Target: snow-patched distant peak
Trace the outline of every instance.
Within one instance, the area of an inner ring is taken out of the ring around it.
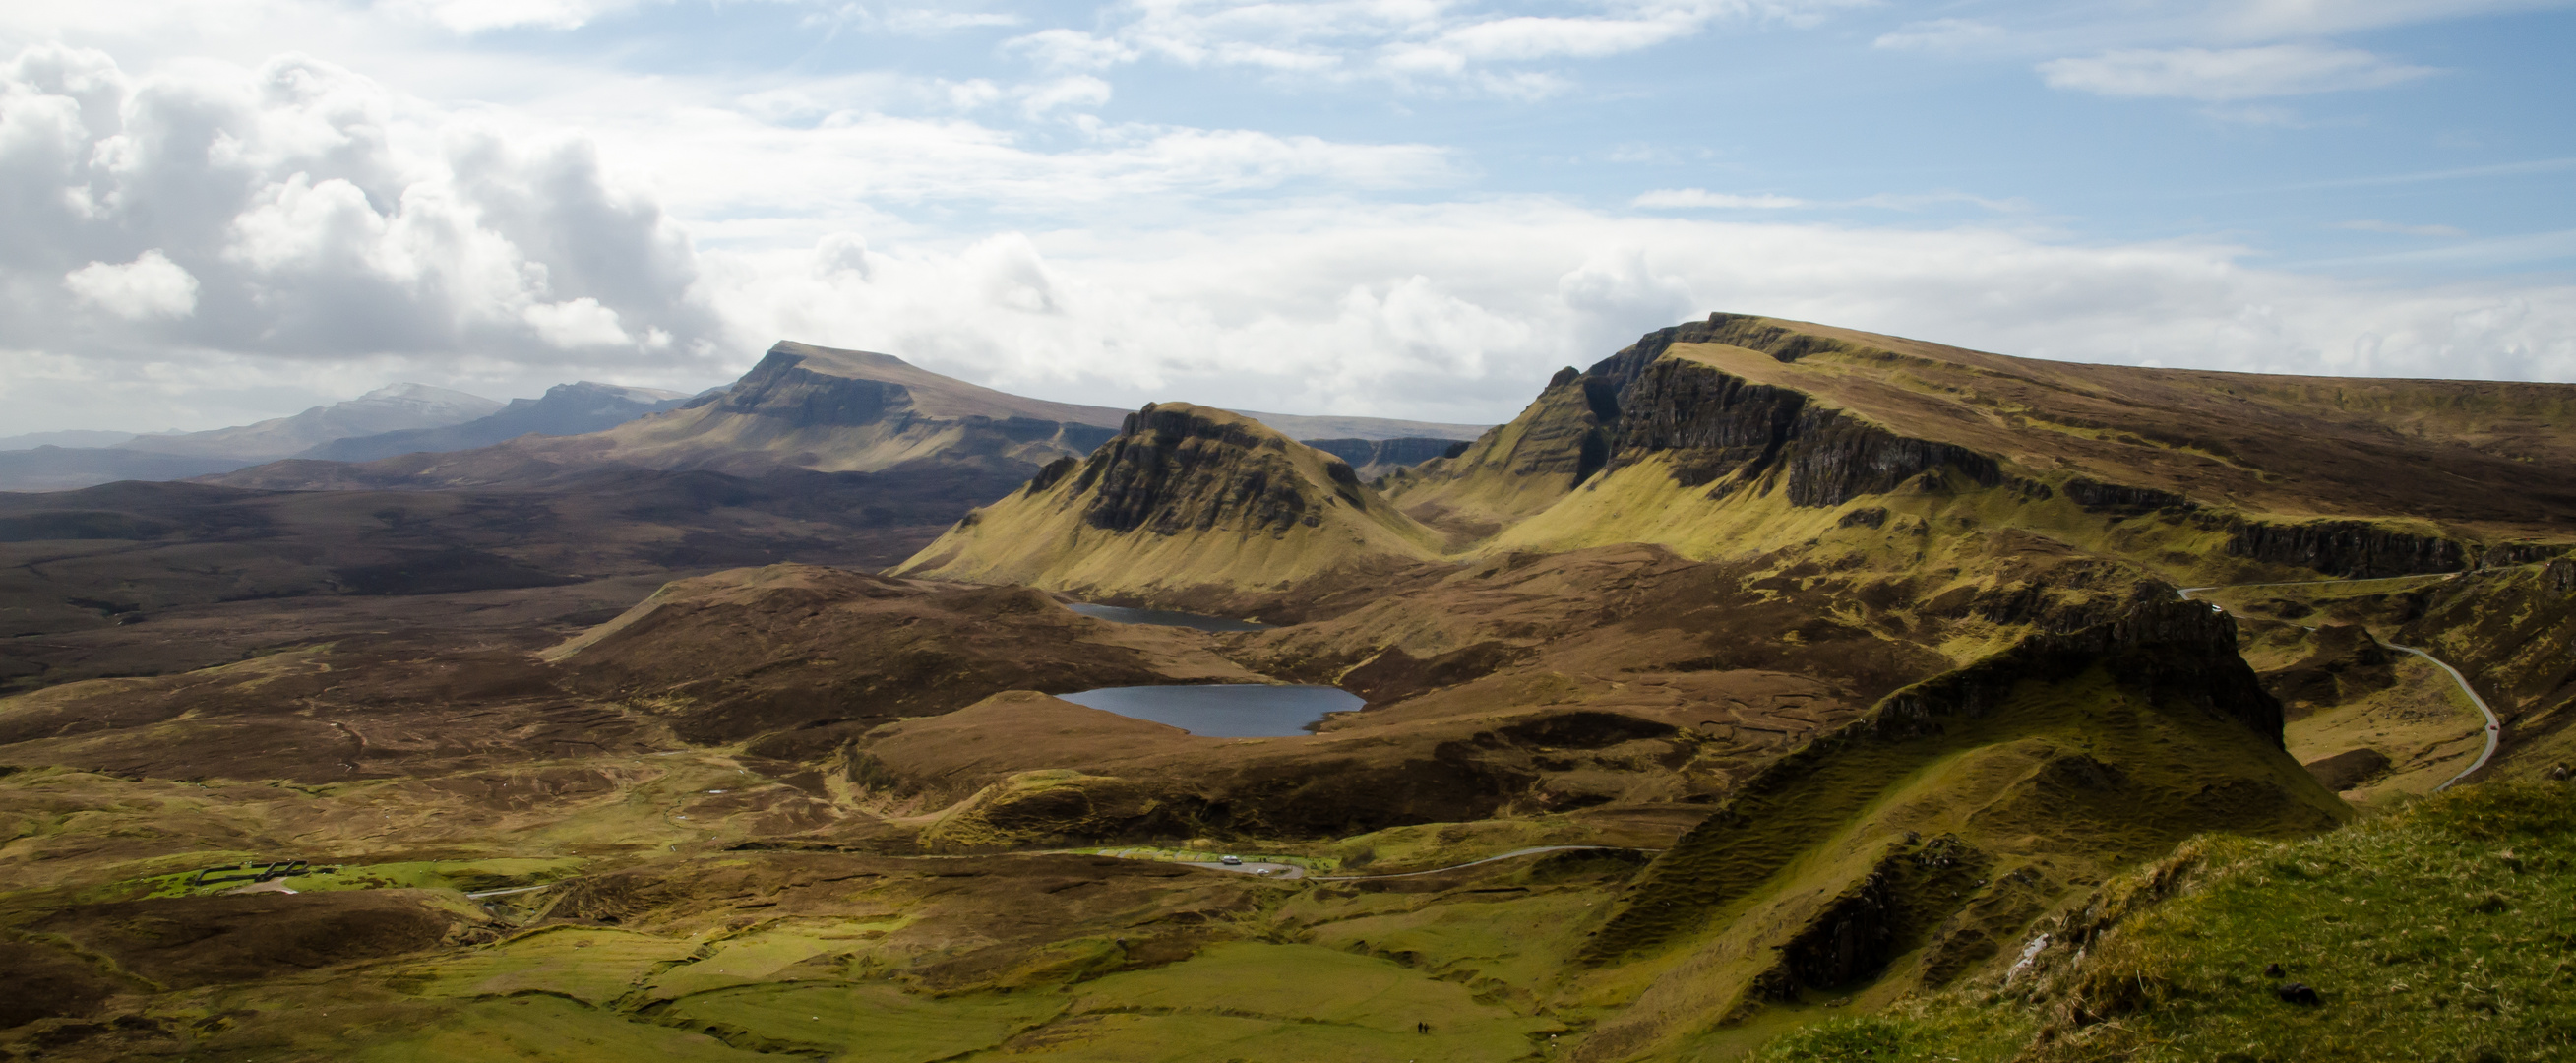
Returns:
[[[229,457],[251,462],[287,457],[323,442],[341,438],[457,424],[489,416],[504,408],[504,403],[458,391],[414,383],[394,383],[348,401],[311,408],[293,416],[243,426],[175,436],[141,438],[117,445],[121,448],[180,454]]]
[[[459,420],[489,415],[503,407],[504,403],[468,393],[416,383],[397,382],[370,391],[353,400],[321,409],[374,408],[394,408],[423,411],[455,411],[466,415]]]

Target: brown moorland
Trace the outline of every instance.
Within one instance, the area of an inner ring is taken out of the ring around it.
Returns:
[[[2488,775],[2543,774],[2565,731],[2568,512],[2544,470],[2510,504],[2481,501],[2510,469],[2548,465],[2568,425],[2554,386],[2299,381],[2035,363],[1796,323],[1718,315],[1556,379],[1526,414],[1455,455],[1366,484],[1340,461],[1224,411],[1160,403],[956,527],[893,576],[778,563],[677,580],[615,616],[515,606],[474,632],[355,633],[186,674],[67,683],[0,700],[0,940],[47,988],[7,1015],[0,1048],[55,1058],[777,1058],[1734,1059],[1776,1032],[1930,993],[1997,994],[2036,933],[2068,933],[2192,835],[2314,836],[2465,765],[2482,723],[2396,642],[2460,662],[2518,731]],[[1214,739],[1052,698],[1093,685],[1322,682],[1364,699],[1300,738]],[[1063,595],[1261,616],[1285,626],[1233,632],[1111,623],[1066,610]],[[313,862],[274,881],[305,893],[221,897],[283,858]],[[382,920],[341,955],[311,952],[336,919]],[[2374,485],[2411,461],[2459,468],[2459,477]],[[2329,583],[2230,588],[2179,601],[2184,581]],[[200,937],[210,976],[174,967]],[[452,594],[568,595],[574,584]]]

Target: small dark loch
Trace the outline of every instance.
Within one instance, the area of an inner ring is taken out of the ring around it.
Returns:
[[[1111,687],[1058,696],[1063,700],[1123,715],[1182,728],[1194,734],[1211,737],[1266,737],[1305,736],[1329,712],[1361,709],[1362,698],[1332,686],[1231,684],[1227,685],[1174,685]]]

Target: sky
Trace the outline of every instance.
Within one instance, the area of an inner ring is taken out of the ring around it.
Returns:
[[[1269,411],[1493,423],[1513,415],[1560,365],[1589,365],[1651,330],[1720,310],[1797,318],[2036,358],[2277,373],[2576,381],[2576,3],[2563,0],[1955,0],[1532,0],[907,4],[785,0],[92,0],[0,8],[0,431],[202,429],[272,417],[408,380],[509,399],[577,378],[693,391],[730,381],[780,338],[892,353],[934,370],[1029,395],[1122,406],[1172,398]]]

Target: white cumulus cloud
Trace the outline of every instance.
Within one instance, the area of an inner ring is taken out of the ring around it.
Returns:
[[[2313,44],[2281,44],[2231,49],[2185,48],[2158,50],[2116,50],[2092,57],[2057,59],[2040,64],[2038,70],[2049,86],[2120,97],[2171,97],[2216,102],[2383,87],[2427,76],[2435,70],[2390,61],[2364,50]]]
[[[753,332],[879,350],[1004,389],[1118,405],[1170,398],[1288,412],[1327,410],[1467,422],[1508,418],[1555,368],[1604,358],[1646,331],[1719,310],[1760,313],[1875,330],[2022,356],[2284,373],[2550,379],[2576,378],[2576,287],[2543,283],[2407,290],[2246,266],[2244,249],[2210,241],[2079,246],[2002,228],[1899,230],[1836,224],[1726,221],[1604,213],[1538,198],[1447,206],[1281,207],[1162,230],[1005,234],[959,249],[832,237],[808,249],[719,256],[726,311]]]
[[[1058,79],[1031,87],[1021,97],[1023,113],[1032,118],[1040,117],[1060,108],[1097,108],[1108,103],[1113,95],[1112,85],[1100,78],[1084,75],[1078,75]]]
[[[138,321],[160,318],[185,318],[195,311],[198,287],[196,278],[157,249],[144,251],[134,261],[120,265],[94,261],[65,275],[64,284],[79,298],[123,318]]]
[[[1807,200],[1771,194],[1748,195],[1713,192],[1698,188],[1652,190],[1632,199],[1632,206],[1646,208],[1784,209],[1808,206]]]
[[[635,0],[389,0],[379,6],[398,13],[430,22],[460,34],[521,27],[569,29],[578,27],[599,16],[635,6]]]
[[[632,339],[620,325],[617,313],[589,296],[561,303],[530,305],[522,315],[546,342],[565,349],[631,344]]]
[[[1874,38],[1873,47],[1881,49],[1942,52],[1959,51],[1999,43],[2008,36],[2003,29],[1990,23],[1956,18],[1943,18],[1909,24]]]
[[[1585,13],[1502,13],[1490,6],[1444,0],[1221,0],[1198,3],[1151,2],[1114,5],[1094,31],[1056,27],[1014,37],[1003,46],[1047,69],[1096,70],[1153,58],[1191,67],[1248,67],[1279,75],[1342,81],[1376,78],[1407,85],[1430,80],[1442,90],[1531,99],[1561,93],[1569,86],[1564,74],[1547,71],[1481,69],[1495,65],[1595,59],[1627,54],[1698,35],[1719,24],[1764,22],[1808,24],[1839,8],[1862,6],[1865,0],[1631,0],[1583,5]]]
[[[614,369],[622,362],[676,368],[738,345],[700,292],[696,251],[656,201],[609,175],[589,141],[557,133],[509,135],[402,98],[354,72],[294,54],[246,70],[199,62],[133,78],[105,55],[45,45],[0,65],[0,232],[0,320],[11,321],[10,344],[37,350],[70,345],[105,363],[156,364],[176,340],[195,350],[310,362],[366,355],[551,364],[567,375]],[[59,283],[100,314],[50,314],[42,292]],[[632,339],[652,328],[671,338],[659,347]]]
[[[1674,11],[1647,18],[1627,19],[1518,16],[1476,23],[1445,33],[1438,42],[1470,58],[1524,60],[1567,56],[1593,58],[1639,50],[1696,32],[1707,16],[1697,12]]]

